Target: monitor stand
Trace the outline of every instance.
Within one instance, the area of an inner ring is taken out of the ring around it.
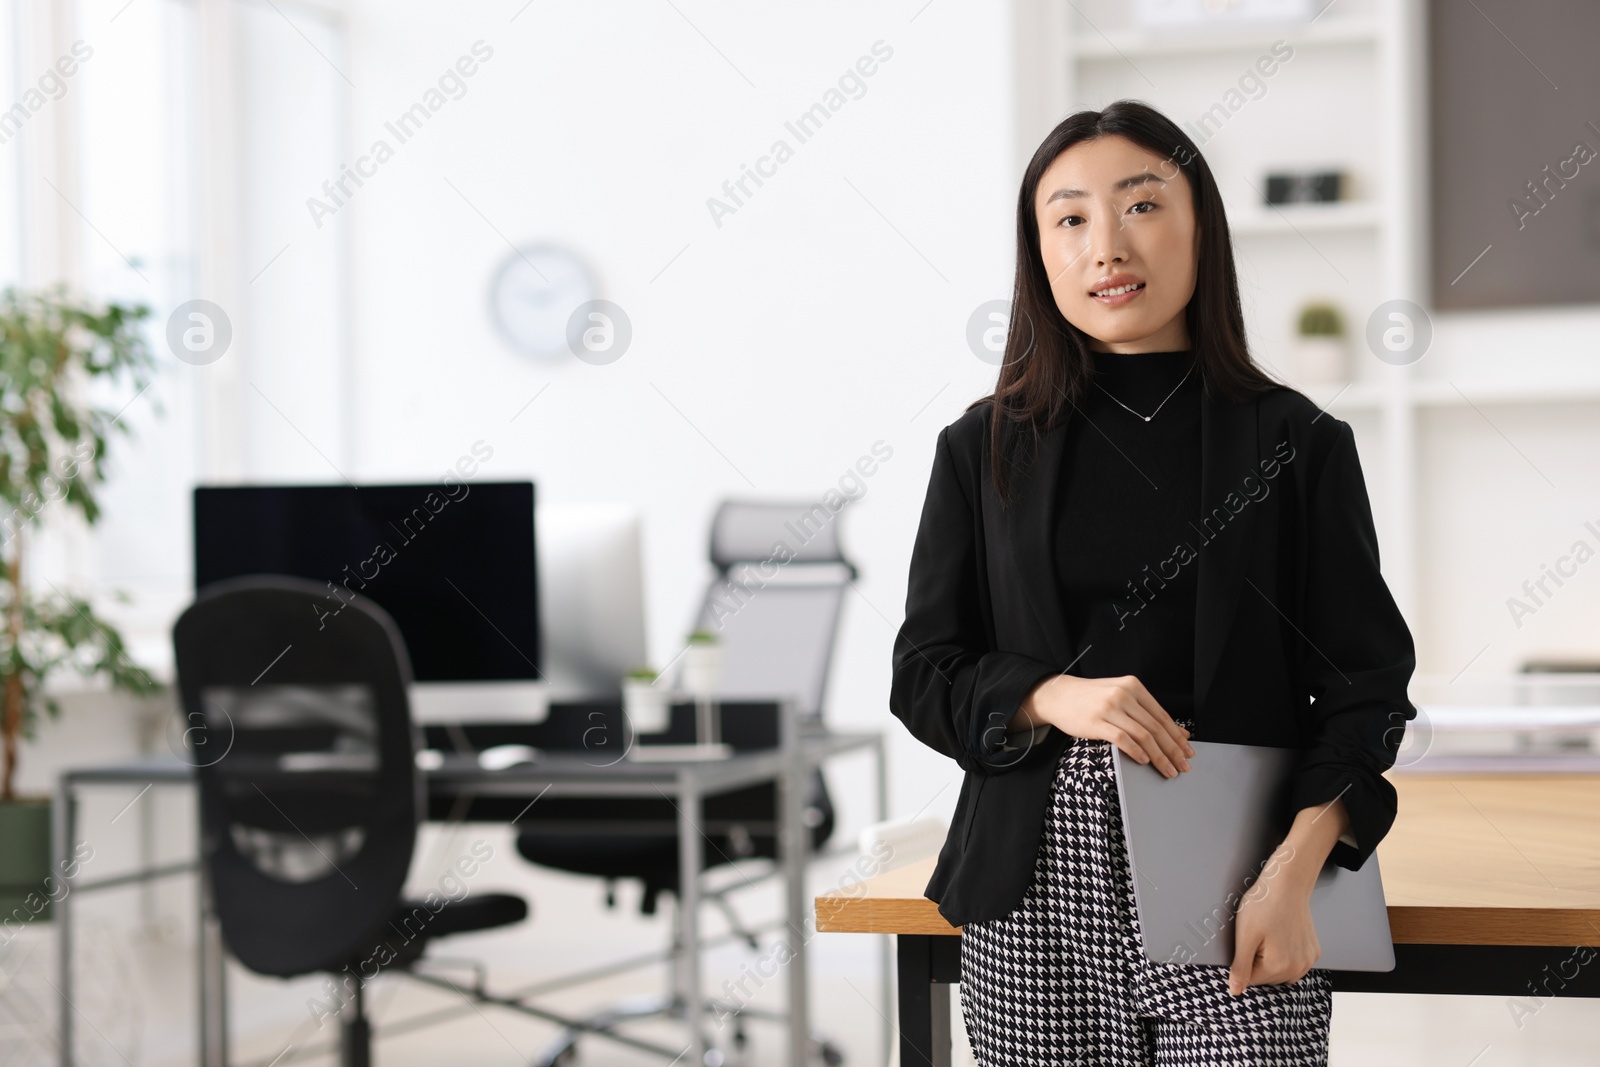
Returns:
[[[413,720],[422,725],[456,722],[503,722],[538,723],[547,719],[550,701],[568,697],[548,683],[537,681],[480,681],[476,682],[415,682],[409,689]]]

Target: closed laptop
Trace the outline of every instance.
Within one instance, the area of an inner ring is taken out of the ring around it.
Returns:
[[[1147,957],[1160,962],[1232,965],[1234,950],[1234,914],[1241,898],[1263,873],[1289,828],[1289,790],[1299,752],[1293,749],[1191,741],[1195,754],[1188,770],[1169,780],[1152,764],[1141,764],[1114,747],[1115,772],[1141,930]],[[1394,950],[1376,853],[1355,872],[1326,861],[1311,895],[1311,910],[1321,953],[1314,966],[1336,970],[1393,971]]]

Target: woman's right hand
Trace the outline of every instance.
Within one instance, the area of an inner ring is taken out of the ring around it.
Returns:
[[[1058,674],[1038,684],[1025,699],[1021,710],[1031,723],[1049,723],[1071,736],[1109,741],[1139,763],[1153,763],[1168,778],[1190,769],[1188,758],[1194,755],[1187,730],[1178,726],[1136,677],[1088,678]]]

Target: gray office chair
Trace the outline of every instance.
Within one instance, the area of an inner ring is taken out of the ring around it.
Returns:
[[[824,696],[846,584],[858,574],[839,548],[838,515],[813,502],[727,501],[713,515],[709,556],[715,570],[693,624],[717,635],[725,650],[718,697],[730,702],[750,698],[794,698],[798,703],[801,733],[820,728]],[[518,850],[533,863],[605,876],[638,878],[645,884],[644,909],[653,912],[655,897],[662,890],[675,892],[678,873],[675,828],[669,820],[653,841],[629,841],[625,856],[599,838],[582,840],[576,848],[562,834],[530,821],[519,834]],[[662,996],[631,999],[588,1017],[583,1026],[566,1029],[539,1052],[535,1067],[549,1067],[569,1061],[584,1030],[606,1031],[632,1019],[688,1015],[686,992],[673,986]],[[777,856],[776,838],[770,834],[713,834],[708,837],[707,867]],[[735,935],[755,949],[757,931],[742,922],[727,894],[778,874],[775,864],[724,888],[703,890],[702,899],[722,912]],[[831,836],[835,815],[820,769],[809,782],[806,818],[814,851]],[[742,790],[740,796],[708,799],[707,816],[718,803],[733,800],[753,825],[771,822],[776,809],[775,786]],[[781,1021],[784,1014],[711,1000],[703,1010],[733,1014],[735,1046],[743,1046],[745,1017]],[[842,1055],[830,1040],[814,1032],[811,1046],[826,1064],[841,1064]],[[657,958],[675,961],[686,948],[677,942],[675,921],[673,946]],[[734,813],[722,810],[722,822]]]
[[[857,577],[857,567],[843,556],[839,538],[839,517],[819,503],[727,500],[720,504],[713,518],[709,556],[717,573],[708,587],[694,626],[717,635],[725,649],[719,697],[794,695],[799,701],[802,726],[818,725],[846,586]]]

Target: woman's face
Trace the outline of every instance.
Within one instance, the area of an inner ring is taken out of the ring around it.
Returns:
[[[1183,313],[1196,287],[1199,235],[1188,179],[1174,162],[1114,134],[1077,144],[1060,154],[1044,172],[1034,199],[1042,259],[1058,309],[1070,323],[1090,338],[1095,351],[1142,352],[1182,350],[1192,347]],[[1127,284],[1137,287],[1120,295],[1104,295]]]

